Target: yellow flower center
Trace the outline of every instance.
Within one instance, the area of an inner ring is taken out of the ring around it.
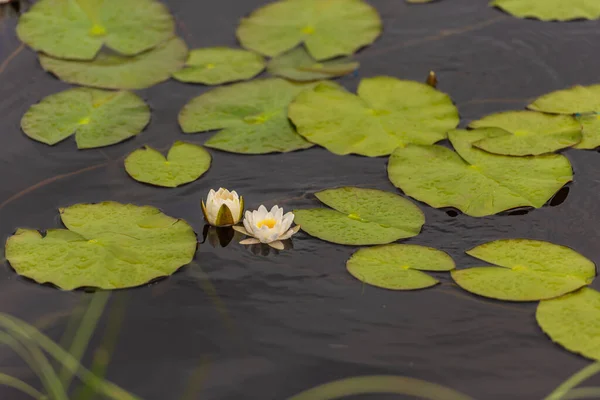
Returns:
[[[277,221],[274,219],[267,219],[260,221],[256,224],[259,229],[266,225],[269,229],[275,228],[274,227]]]

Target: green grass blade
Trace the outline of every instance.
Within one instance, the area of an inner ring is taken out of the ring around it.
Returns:
[[[582,387],[573,389],[565,394],[561,399],[564,400],[572,400],[585,399],[600,398],[600,387]]]
[[[23,381],[9,375],[0,372],[0,385],[8,386],[20,391],[26,394],[35,399],[40,400],[47,399],[47,397],[28,384]]]
[[[353,395],[381,393],[397,394],[408,395],[423,399],[432,400],[472,400],[470,396],[465,395],[443,386],[413,378],[400,376],[364,376],[343,379],[324,384],[305,391],[290,398],[287,400],[331,400]]]
[[[599,372],[600,372],[600,362],[595,362],[590,364],[574,374],[554,390],[551,394],[547,396],[544,400],[561,400],[565,398],[564,396],[572,389],[579,384]]]

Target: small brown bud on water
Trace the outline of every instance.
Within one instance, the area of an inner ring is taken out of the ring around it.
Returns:
[[[434,71],[430,71],[428,76],[426,80],[426,83],[431,86],[435,88],[437,87],[437,83],[438,83],[437,77]]]

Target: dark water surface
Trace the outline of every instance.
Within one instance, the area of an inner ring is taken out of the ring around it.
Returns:
[[[120,311],[125,313],[108,370],[109,379],[147,400],[180,399],[191,379],[203,387],[192,399],[282,399],[312,386],[343,377],[373,374],[399,374],[443,384],[479,399],[540,399],[570,375],[590,362],[553,344],[534,323],[535,304],[502,303],[473,296],[457,288],[445,274],[438,274],[443,283],[432,289],[414,292],[395,292],[364,286],[345,271],[345,261],[356,248],[326,243],[300,233],[293,238],[294,250],[258,256],[235,242],[223,249],[201,244],[194,263],[169,278],[141,288],[115,292],[83,362],[88,366],[95,350],[103,345],[104,330]],[[213,166],[201,180],[177,189],[161,189],[137,183],[124,173],[123,156],[145,144],[166,150],[175,139],[203,143],[211,134],[183,135],[177,124],[177,113],[189,99],[209,89],[171,81],[138,92],[152,106],[152,120],[147,130],[132,140],[108,148],[78,151],[72,138],[52,147],[30,140],[19,129],[19,120],[30,105],[69,86],[42,71],[32,50],[19,48],[12,20],[5,20],[0,28],[0,60],[8,60],[0,68],[0,168],[0,233],[2,242],[19,227],[50,228],[61,226],[56,208],[76,203],[110,200],[157,206],[169,215],[186,219],[201,236],[204,224],[199,204],[210,188],[226,187],[243,193],[248,207],[279,204],[287,208],[318,206],[312,192],[344,184],[395,191],[386,175],[386,158],[339,157],[319,148],[282,155],[242,156],[212,150]],[[487,6],[487,0],[444,0],[425,5],[407,5],[402,0],[370,0],[384,18],[385,34],[372,46],[359,52],[360,73],[339,81],[352,90],[362,77],[385,75],[423,81],[430,69],[438,72],[439,88],[452,96],[462,116],[462,125],[491,112],[523,108],[530,98],[575,84],[590,84],[599,81],[600,63],[596,48],[600,40],[600,22],[548,23],[516,19]],[[494,239],[520,237],[545,240],[569,246],[600,264],[600,154],[594,151],[567,150],[576,175],[565,202],[520,215],[501,215],[477,219],[420,205],[428,218],[423,233],[403,242],[428,245],[450,253],[460,269],[481,264],[463,253],[466,249]],[[5,264],[0,270],[0,309],[32,323],[56,340],[60,340],[69,319],[91,295],[83,291],[64,292],[21,279]],[[179,32],[190,47],[236,45],[234,32],[238,19],[266,1],[262,0],[168,1],[177,20]],[[0,348],[0,370],[35,384],[35,377],[8,348]],[[20,400],[23,395],[0,386],[0,399]]]

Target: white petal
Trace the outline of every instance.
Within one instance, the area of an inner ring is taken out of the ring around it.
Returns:
[[[295,216],[294,215],[292,212],[287,212],[283,217],[282,225],[281,230],[283,232],[287,231],[290,227],[293,222]]]
[[[268,243],[269,246],[275,249],[280,250],[284,250],[284,246],[282,242],[280,241],[276,241]]]
[[[231,195],[235,198],[233,199],[238,199],[239,201],[239,196],[237,192],[235,190],[231,192]]]
[[[248,238],[250,239],[245,239],[239,242],[240,244],[245,245],[252,245],[260,243],[261,242],[257,239],[253,238]]]
[[[241,233],[247,236],[252,236],[244,227],[236,225],[235,225],[231,227],[236,231]]]
[[[245,229],[249,234],[249,236],[253,236],[253,227],[252,223],[250,219],[246,217],[243,221],[243,224]]]
[[[268,212],[265,206],[264,205],[260,205],[262,206],[259,206],[258,211],[259,212],[263,214],[266,214]]]
[[[273,212],[275,219],[280,220],[282,220],[283,216],[283,208],[279,208],[274,212]]]

